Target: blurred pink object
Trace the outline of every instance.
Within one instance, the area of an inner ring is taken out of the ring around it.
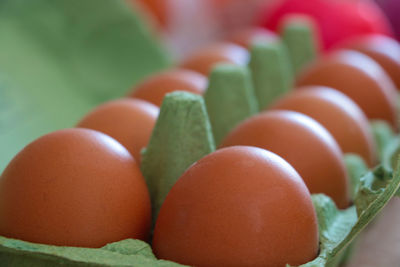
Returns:
[[[375,0],[385,13],[391,24],[398,40],[400,40],[400,0]]]
[[[154,17],[148,21],[157,22],[155,24],[159,34],[174,58],[180,60],[200,47],[213,42],[222,40],[233,32],[243,28],[248,28],[256,24],[256,20],[261,7],[272,0],[172,0],[128,0],[137,4],[149,14]]]
[[[260,18],[260,25],[273,30],[277,31],[281,21],[285,16],[292,14],[301,14],[308,15],[316,21],[323,43],[323,48],[328,49],[337,43],[351,37],[371,33],[377,33],[392,36],[392,29],[387,19],[379,7],[373,2],[369,0],[279,0],[272,6],[265,7]]]

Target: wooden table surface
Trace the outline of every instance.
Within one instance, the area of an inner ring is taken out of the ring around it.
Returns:
[[[345,267],[400,267],[400,197],[394,197],[381,213],[379,217],[365,229],[360,237],[354,254],[351,261]]]

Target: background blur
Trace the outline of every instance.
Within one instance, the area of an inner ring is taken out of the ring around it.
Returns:
[[[39,136],[57,129],[73,126],[87,111],[106,100],[122,96],[139,80],[156,71],[167,68],[197,48],[208,43],[223,39],[234,31],[251,26],[276,27],[268,16],[278,0],[80,0],[0,0],[0,172],[15,154],[27,144]],[[345,13],[353,8],[363,24],[354,25],[356,31],[345,34],[352,34],[361,31],[375,31],[396,37],[400,37],[400,0],[339,0],[291,0],[290,8],[306,3],[303,14],[313,14],[320,23],[319,36],[324,48],[328,49],[341,36],[327,36],[328,29],[336,26],[344,30],[340,23],[354,17],[354,13]],[[354,258],[349,266],[381,267],[400,266],[400,232],[397,225],[400,225],[400,200],[396,198],[392,201],[378,221],[371,225],[361,238]],[[343,12],[335,12],[326,2],[335,2],[335,8]],[[381,8],[371,10],[370,5]]]

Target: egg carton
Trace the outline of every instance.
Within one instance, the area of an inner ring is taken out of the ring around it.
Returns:
[[[283,35],[284,42],[270,43],[260,41],[252,46],[249,68],[230,65],[219,65],[215,67],[210,76],[208,89],[204,97],[184,92],[175,92],[166,96],[161,107],[158,119],[148,146],[143,152],[141,168],[148,184],[153,205],[152,216],[156,216],[168,192],[177,179],[193,162],[214,151],[224,136],[239,122],[258,112],[262,106],[266,106],[284,93],[288,92],[292,83],[292,73],[316,56],[310,28],[293,25]],[[359,156],[350,154],[344,156],[352,186],[353,205],[344,210],[339,210],[330,198],[321,194],[311,195],[317,213],[319,228],[320,250],[316,259],[300,266],[306,267],[337,266],[349,257],[354,241],[363,229],[376,217],[379,212],[397,192],[400,186],[400,166],[397,162],[400,149],[400,140],[394,134],[388,124],[382,121],[370,122],[377,144],[381,164],[370,171]],[[37,244],[9,238],[0,237],[0,266],[184,266],[170,261],[159,260],[155,257],[149,244],[139,240],[128,239],[109,244],[101,248],[88,248],[66,247]]]
[[[372,170],[368,170],[362,159],[356,155],[346,155],[345,159],[353,185],[354,205],[344,210],[338,210],[332,200],[327,196],[320,194],[313,195],[312,199],[318,216],[320,242],[320,251],[318,257],[314,260],[301,266],[305,267],[318,266],[336,266],[342,261],[355,238],[396,193],[400,185],[400,169],[392,167],[396,160],[400,146],[399,140],[391,135],[389,126],[385,123],[379,122],[373,124],[377,138],[384,145],[380,147],[383,163]],[[194,162],[198,158],[213,151],[215,147],[203,97],[183,92],[177,92],[166,96],[160,111],[160,115],[156,125],[149,145],[144,154],[142,165],[145,176],[154,180],[148,180],[153,202],[162,204],[158,197],[166,192],[165,188],[172,185],[181,172]],[[2,266],[55,266],[59,265],[76,266],[183,266],[169,261],[156,259],[149,244],[139,240],[129,239],[109,244],[101,248],[85,248],[52,246],[32,243],[8,238],[0,237],[0,262]],[[244,87],[236,86],[236,89],[243,91]]]
[[[199,158],[215,150],[214,135],[221,136],[241,120],[257,112],[257,106],[250,82],[250,73],[247,68],[229,65],[220,65],[215,68],[211,75],[208,93],[203,97],[184,92],[175,92],[166,96],[160,110],[160,114],[148,146],[143,152],[141,169],[147,180],[153,203],[153,214],[156,214],[169,190],[184,170]],[[385,122],[379,121],[372,124],[382,160],[382,164],[370,171],[358,155],[346,155],[345,159],[353,186],[354,205],[345,210],[338,210],[332,200],[324,195],[313,195],[312,197],[317,213],[320,232],[320,254],[315,260],[302,266],[336,266],[343,258],[352,242],[361,231],[378,213],[398,190],[400,183],[399,169],[393,170],[400,147],[398,138],[394,136],[391,129]],[[137,240],[125,240],[110,244],[100,249],[49,246],[0,237],[0,262],[6,266],[44,266],[67,265],[132,266],[180,266],[176,263],[156,259],[147,243]],[[210,117],[213,116],[214,127],[212,128],[207,110],[210,110]],[[266,49],[270,49],[269,44],[262,44]],[[226,110],[236,110],[227,114]],[[226,114],[219,118],[217,114]],[[221,123],[222,117],[226,123]]]

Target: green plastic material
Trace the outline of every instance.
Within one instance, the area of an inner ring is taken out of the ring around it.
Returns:
[[[260,110],[264,109],[278,98],[289,91],[291,89],[293,82],[293,77],[286,47],[279,41],[275,42],[257,41],[251,46],[251,56],[249,64],[250,69],[255,92],[258,102]]]
[[[140,76],[165,65],[165,60],[156,46],[145,33],[123,1],[115,0],[24,0],[2,0],[0,4],[0,82],[0,143],[2,160],[13,154],[27,142],[36,136],[55,128],[73,125],[82,113],[101,101],[119,95]],[[330,198],[323,195],[313,195],[313,202],[317,212],[320,235],[320,253],[316,259],[301,266],[306,267],[337,266],[342,260],[353,241],[367,224],[372,221],[399,188],[400,181],[399,164],[396,164],[400,145],[393,135],[389,126],[384,123],[372,123],[383,164],[359,178],[367,170],[361,159],[353,155],[346,155],[345,160],[352,180],[354,205],[345,210],[338,210]],[[143,153],[141,166],[152,196],[153,214],[156,214],[172,185],[192,163],[215,150],[215,146],[205,105],[201,96],[179,91],[166,96],[161,108],[160,114],[147,149]],[[18,240],[0,237],[0,265],[9,266],[144,266],[181,266],[175,263],[156,259],[147,243],[130,239],[106,245],[99,249],[54,246],[35,244]],[[292,75],[285,48],[281,43],[265,43],[259,42],[252,47],[250,66],[259,106],[264,108],[282,94],[288,91],[292,82]],[[230,96],[221,94],[229,91],[229,85],[233,84],[230,90],[241,92],[243,96],[251,98],[245,70],[238,68],[221,67],[216,69],[211,78],[210,91],[207,97],[207,103],[223,103]],[[249,116],[255,106],[250,105],[252,100],[241,101],[241,107],[248,105],[239,115]],[[25,62],[31,65],[30,71],[18,68]],[[237,99],[233,97],[226,104],[232,105]],[[236,110],[229,107],[228,115]],[[233,81],[224,81],[223,75]],[[233,127],[233,119],[227,127]]]
[[[281,36],[284,42],[288,48],[289,55],[292,65],[293,69],[293,73],[297,73],[316,58],[317,54],[317,44],[316,42],[313,24],[309,20],[302,17],[295,17],[288,19],[288,22],[283,25]]]
[[[385,171],[388,172],[393,171],[393,170],[398,168],[399,167],[395,164],[398,164],[397,158],[398,159],[400,155],[400,136],[397,136],[391,140],[386,147],[386,148],[383,152],[383,163],[382,165]],[[400,197],[400,189],[396,194],[396,196]]]
[[[211,124],[214,137],[217,146],[230,131],[240,122],[258,112],[258,107],[257,102],[252,85],[250,74],[247,68],[228,64],[223,64],[214,68],[209,79],[209,85],[204,97]]]
[[[379,160],[379,161],[383,161],[383,156],[395,135],[392,128],[391,127],[386,121],[378,120],[374,120],[370,123],[372,131],[377,148],[377,152]]]
[[[382,166],[388,170],[392,170],[396,168],[397,160],[400,154],[400,137],[398,136],[394,138],[388,144],[383,154],[383,158],[382,158],[384,165]]]
[[[181,265],[169,261],[157,260],[153,254],[149,245],[142,241],[129,239],[110,244],[100,249],[87,248],[52,246],[38,244],[0,237],[0,266],[34,267],[59,266],[127,266],[156,267],[177,267]]]
[[[397,114],[400,114],[400,94],[399,90],[400,88],[396,88],[398,89],[397,91],[397,95],[395,103],[396,101],[396,110]]]
[[[358,155],[349,153],[350,154],[345,154],[344,159],[346,165],[350,180],[351,190],[351,199],[354,199],[358,191],[358,188],[360,184],[360,180],[369,170],[364,160]]]
[[[0,158],[0,173],[14,155],[26,145],[41,135],[60,128],[71,127],[87,112],[103,101],[124,95],[134,83],[148,74],[167,67],[169,63],[165,54],[144,26],[138,19],[130,6],[122,0],[0,0]]]
[[[156,218],[163,201],[174,184],[187,168],[196,161],[215,150],[215,146],[207,113],[203,98],[201,96],[185,92],[174,92],[166,95],[160,109],[160,113],[147,148],[142,153],[141,169],[149,188],[152,204],[153,223]]]
[[[320,253],[316,259],[301,267],[310,267],[337,266],[342,260],[349,246],[366,225],[370,223],[400,187],[400,173],[398,168],[395,172],[379,166],[359,179],[358,190],[354,200],[355,205],[345,210],[337,210],[334,203],[329,197],[322,195],[313,195],[313,202],[317,212],[320,234]],[[181,168],[181,173],[185,169],[182,164],[190,165],[195,159],[188,160],[194,153],[205,148],[205,155],[213,150],[211,130],[208,124],[204,104],[201,97],[189,93],[177,92],[166,96],[152,139],[158,145],[150,144],[144,158],[151,157],[156,163],[147,167],[155,173],[159,171],[157,177],[162,177],[175,172],[175,168]],[[178,266],[173,262],[155,260],[147,244],[137,240],[125,240],[108,245],[100,249],[92,249],[41,245],[0,237],[0,262],[14,266],[54,266],[58,265],[79,266]],[[347,155],[346,162],[355,161],[347,165],[352,176],[359,172],[360,166],[355,157],[350,161],[351,155]],[[174,166],[166,169],[167,163]],[[176,178],[179,174],[168,177]],[[183,136],[183,132],[189,133]]]
[[[386,172],[390,172],[397,168],[396,163],[397,165],[397,160],[400,154],[400,136],[396,135],[393,130],[387,122],[379,120],[377,120],[370,123],[374,134],[375,142],[377,144],[379,157],[382,163],[382,166]],[[396,196],[400,197],[400,189],[396,194]]]
[[[385,172],[382,167],[378,167],[373,171],[367,173],[361,180],[358,192],[355,199],[355,205],[345,210],[338,210],[332,200],[326,196],[322,195],[313,195],[313,200],[317,213],[319,225],[320,237],[320,255],[313,261],[300,266],[307,267],[337,266],[340,262],[346,249],[369,222],[371,222],[380,211],[394,195],[400,185],[400,171],[398,168],[394,174]]]

